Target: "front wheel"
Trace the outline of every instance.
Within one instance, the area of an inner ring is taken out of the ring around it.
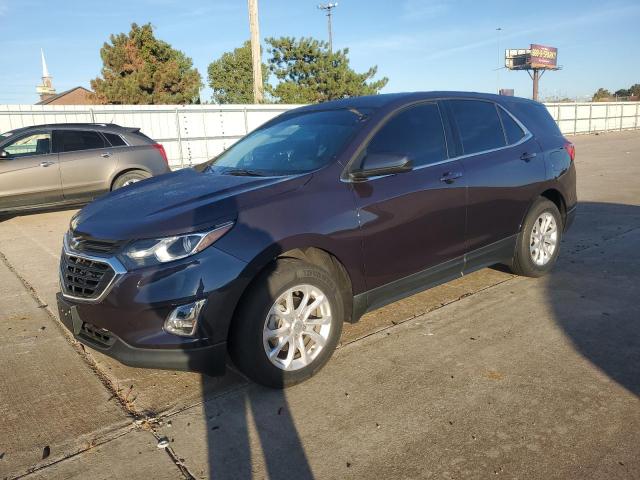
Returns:
[[[540,197],[533,205],[527,215],[521,231],[518,237],[516,249],[512,265],[512,269],[515,274],[532,277],[538,277],[544,275],[550,271],[557,260],[563,231],[563,224],[562,217],[556,205],[548,199]]]
[[[280,388],[301,382],[316,373],[330,358],[339,340],[344,316],[343,301],[338,284],[326,271],[314,265],[295,259],[279,259],[250,286],[234,319],[229,338],[229,350],[234,363],[243,373],[256,382],[271,387]]]

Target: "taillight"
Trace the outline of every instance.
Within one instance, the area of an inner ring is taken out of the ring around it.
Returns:
[[[156,143],[152,145],[161,155],[168,167],[168,158],[165,150],[163,146],[164,145],[158,144],[160,143]]]
[[[575,158],[575,147],[573,143],[567,142],[564,146],[565,149],[569,155],[571,160],[571,162],[573,162]]]

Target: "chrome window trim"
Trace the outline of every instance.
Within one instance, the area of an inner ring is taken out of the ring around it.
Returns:
[[[510,116],[517,124],[521,128],[525,134],[518,142],[500,147],[469,154],[465,154],[449,158],[442,161],[416,167],[411,170],[412,171],[420,170],[426,168],[441,165],[460,160],[476,156],[504,150],[518,146],[530,140],[533,136],[523,123],[505,108],[501,105],[491,100],[487,99],[459,98],[461,100],[466,100],[483,101],[493,103],[496,107],[500,108]],[[386,175],[383,175],[371,177],[361,180],[355,181],[349,178],[345,175],[341,176],[340,181],[347,183],[360,183],[387,177],[398,175],[399,174],[390,174]],[[437,99],[440,100],[449,100],[450,98]]]
[[[62,255],[73,256],[91,261],[99,262],[107,264],[113,269],[114,275],[112,279],[98,296],[94,298],[79,297],[66,293],[65,290],[62,276],[63,274],[62,270],[59,271],[59,279],[61,294],[65,298],[84,303],[99,303],[106,297],[118,281],[127,271],[121,262],[114,257],[102,257],[78,252],[72,249],[68,243],[68,232],[64,235],[63,242],[63,248]]]

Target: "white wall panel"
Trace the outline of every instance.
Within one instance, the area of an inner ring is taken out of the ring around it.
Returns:
[[[37,124],[81,122],[114,123],[124,126],[140,128],[143,133],[159,141],[164,145],[172,167],[177,168],[199,163],[215,156],[232,145],[241,137],[278,115],[299,105],[194,105],[182,106],[160,105],[115,105],[77,106],[0,105],[0,132]],[[640,128],[640,102],[600,102],[596,103],[550,103],[546,106],[564,134],[585,133],[598,131]]]

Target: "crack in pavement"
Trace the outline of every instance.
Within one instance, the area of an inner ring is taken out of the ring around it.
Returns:
[[[113,436],[91,444],[88,448],[83,448],[72,454],[63,457],[44,465],[34,468],[30,468],[24,473],[17,476],[11,477],[11,480],[16,480],[24,478],[32,474],[46,469],[83,454],[96,448],[123,437],[136,430],[134,423],[127,426],[115,431]]]
[[[13,266],[4,253],[0,251],[0,260],[7,268],[21,283],[31,298],[35,301],[39,308],[43,309],[75,351],[107,390],[111,394],[111,398],[115,398],[124,412],[133,421],[126,427],[116,428],[114,436],[103,440],[97,443],[45,465],[35,468],[28,469],[26,473],[12,478],[21,478],[25,476],[45,469],[82,454],[97,447],[108,443],[136,430],[148,431],[157,439],[156,433],[150,428],[144,428],[138,422],[146,420],[149,415],[143,415],[135,409],[125,396],[121,394],[123,390],[113,383],[109,378],[99,367],[95,361],[82,345],[72,337],[53,312],[48,304],[41,299],[33,286]],[[187,480],[194,478],[173,452],[165,452]]]
[[[101,370],[82,344],[75,340],[52,311],[49,305],[42,300],[38,295],[35,289],[15,268],[9,261],[2,251],[0,251],[0,259],[5,265],[18,279],[23,285],[32,298],[36,301],[38,307],[44,309],[49,317],[53,320],[55,324],[62,333],[69,343],[82,358],[112,396],[113,398],[117,399],[120,405],[127,415],[135,419],[139,418],[139,414],[129,406],[124,397],[120,395],[120,391]]]
[[[81,344],[71,337],[52,310],[50,306],[42,301],[34,287],[17,271],[4,254],[0,250],[0,259],[18,279],[40,308],[45,309],[48,315],[54,322],[77,353],[82,357],[86,364],[115,399],[117,399],[121,407],[132,420],[131,425],[115,430],[113,436],[72,454],[46,465],[41,466],[15,478],[21,478],[27,475],[50,467],[66,460],[70,459],[129,434],[137,429],[149,432],[158,442],[161,438],[155,428],[156,424],[161,424],[162,420],[201,405],[214,398],[224,397],[247,387],[247,383],[223,392],[219,395],[214,395],[178,410],[169,412],[148,412],[142,413],[136,410],[120,388],[111,381]],[[339,348],[354,345],[374,335],[389,331],[419,317],[423,317],[429,314],[463,299],[486,291],[519,278],[515,275],[472,292],[462,294],[457,298],[395,322],[390,325],[374,330],[342,344]],[[602,248],[601,244],[611,242],[640,228],[637,226],[611,235],[606,235],[596,240],[592,240],[589,245],[581,244],[566,247],[565,258],[574,258],[585,252],[595,248]],[[186,480],[196,478],[170,445],[165,450],[171,461],[179,470]]]

